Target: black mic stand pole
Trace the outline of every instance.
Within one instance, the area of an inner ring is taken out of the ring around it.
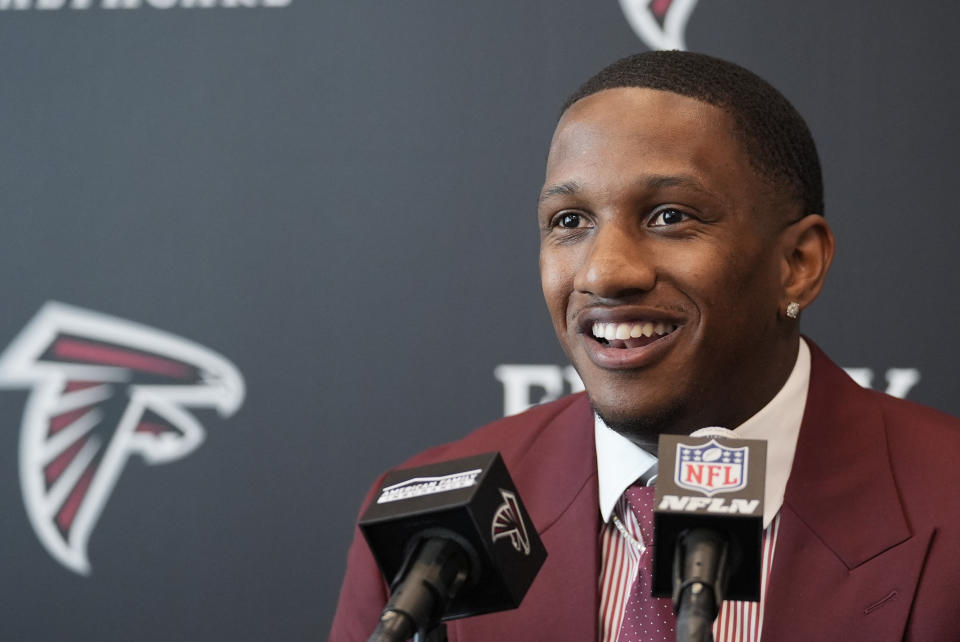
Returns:
[[[379,625],[367,642],[403,642],[412,638],[416,642],[445,642],[447,638],[445,625],[440,621],[449,603],[467,580],[468,557],[461,546],[452,540],[442,537],[431,537],[418,543],[394,583],[391,596],[381,616]]]
[[[445,622],[439,622],[432,628],[428,630],[422,629],[417,632],[413,637],[412,642],[448,642],[446,626]]]
[[[723,601],[729,572],[731,572],[730,547],[726,538],[715,531],[701,528],[696,528],[682,533],[678,539],[674,568],[674,607],[677,614],[676,637],[677,642],[713,642],[712,625],[718,614]]]

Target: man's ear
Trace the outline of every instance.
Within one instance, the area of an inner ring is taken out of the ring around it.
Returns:
[[[781,280],[784,293],[780,309],[784,311],[791,302],[799,303],[800,309],[805,309],[820,293],[833,258],[835,246],[835,241],[831,228],[822,215],[809,214],[784,229],[781,236],[783,257]]]

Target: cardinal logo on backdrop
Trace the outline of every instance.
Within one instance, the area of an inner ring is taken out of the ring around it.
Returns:
[[[685,29],[691,13],[696,6],[697,0],[620,0],[621,7],[631,27],[651,50],[685,50]]]
[[[723,492],[730,492],[745,488],[747,481],[747,467],[749,451],[747,446],[734,448],[722,445],[714,440],[702,445],[690,445],[678,444],[677,448],[674,481],[680,487],[700,492],[708,496]]]
[[[41,309],[0,356],[0,387],[31,388],[20,426],[19,473],[26,512],[41,543],[58,562],[81,575],[91,573],[87,550],[88,540],[129,458],[136,454],[148,464],[167,463],[187,456],[202,443],[206,431],[187,408],[214,408],[225,418],[240,408],[245,393],[244,382],[237,368],[222,356],[198,344],[163,331],[107,315],[50,301]]]

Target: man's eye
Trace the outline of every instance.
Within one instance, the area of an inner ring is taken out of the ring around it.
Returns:
[[[655,213],[650,222],[650,226],[656,227],[674,225],[682,222],[690,218],[689,215],[677,209],[667,208]]]
[[[571,212],[559,214],[556,220],[556,226],[571,229],[580,227],[582,222],[582,216],[579,214]]]

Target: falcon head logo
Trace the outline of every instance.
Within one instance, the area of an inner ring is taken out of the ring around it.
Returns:
[[[502,538],[508,538],[516,551],[521,552],[525,555],[529,555],[531,549],[530,540],[520,509],[516,495],[512,492],[499,489],[504,502],[498,508],[494,515],[491,527],[491,540],[495,541]]]
[[[60,303],[48,301],[0,356],[0,387],[31,389],[22,418],[19,456],[20,480],[27,514],[41,543],[57,561],[79,574],[90,574],[86,543],[129,457],[136,455],[149,464],[167,463],[188,455],[203,442],[205,430],[188,408],[215,408],[225,418],[239,409],[245,394],[244,382],[236,367],[220,355],[190,341],[150,327]]]
[[[698,0],[620,0],[621,7],[628,21],[635,32],[651,50],[685,50],[684,34],[689,17]]]

